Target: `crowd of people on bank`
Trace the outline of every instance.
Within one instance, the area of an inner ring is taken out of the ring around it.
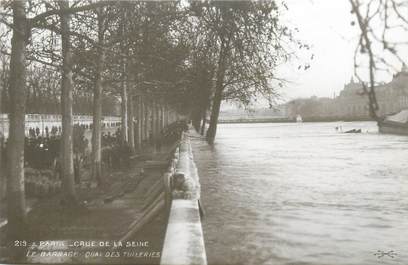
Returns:
[[[43,134],[40,134],[38,128],[34,129],[30,128],[28,137],[26,137],[25,144],[25,162],[27,167],[38,169],[58,169],[59,165],[59,157],[61,137],[61,131],[60,127],[53,126],[50,131],[46,126]],[[75,124],[73,131],[73,146],[75,159],[79,156],[84,156],[88,145],[88,141],[85,137],[86,126],[84,125]]]
[[[61,127],[54,126],[41,129],[37,127],[33,128],[29,128],[25,141],[25,188],[27,196],[42,197],[57,194],[61,188],[61,167],[59,159],[60,155]],[[103,131],[101,140],[102,148],[102,169],[105,173],[114,170],[129,166],[133,151],[127,143],[122,141],[121,130],[119,126],[115,132],[107,130]],[[75,183],[87,183],[86,175],[82,171],[89,167],[91,160],[89,140],[85,136],[86,130],[90,128],[90,125],[80,125],[76,124],[74,127],[73,139],[74,155],[74,173]],[[155,143],[156,145],[169,144],[173,143],[179,140],[182,132],[188,129],[188,125],[186,121],[180,121],[167,125],[161,132],[159,136],[154,138],[150,131],[149,137],[143,141],[143,148]],[[5,172],[7,162],[6,158],[7,142],[0,131],[0,136],[1,172]],[[0,199],[4,198],[6,192],[3,192]],[[5,182],[1,182],[3,187],[5,187]],[[5,178],[5,173],[1,176]]]
[[[25,166],[30,168],[42,170],[45,169],[52,169],[58,176],[60,168],[59,160],[61,133],[61,127],[54,126],[50,127],[46,126],[42,132],[39,127],[29,128],[28,133],[25,139]],[[105,168],[117,169],[130,164],[129,158],[133,152],[127,144],[122,142],[120,126],[114,133],[106,132],[102,133],[102,163]],[[83,125],[75,124],[74,129],[73,145],[74,147],[74,170],[76,182],[79,182],[80,176],[80,168],[89,163],[90,153],[89,141],[85,136],[85,131],[91,127],[91,125]],[[176,141],[180,138],[181,133],[189,127],[185,121],[179,121],[171,124],[164,128],[159,138],[154,140],[162,143],[166,142],[168,143]],[[7,163],[6,158],[7,142],[0,135],[0,148],[2,163],[4,167]],[[153,140],[151,134],[144,144],[150,144]]]
[[[60,149],[61,127],[53,126],[50,129],[47,125],[42,132],[41,132],[39,127],[29,128],[28,134],[25,138],[25,146],[24,150],[25,154],[25,166],[37,169],[49,169],[56,166]],[[88,140],[85,138],[84,133],[86,129],[85,125],[74,124],[74,137],[73,137],[74,153],[83,153],[88,145]],[[1,142],[2,161],[4,166],[7,162],[6,160],[7,142],[3,137]]]
[[[61,127],[62,126],[52,126],[50,130],[48,126],[45,126],[44,130],[44,134],[46,135],[41,134],[40,128],[38,127],[34,128],[30,127],[28,131],[29,138],[37,138],[41,136],[43,136],[47,137],[60,135],[62,130]]]

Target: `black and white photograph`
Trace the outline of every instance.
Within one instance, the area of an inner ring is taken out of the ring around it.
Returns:
[[[18,264],[205,265],[408,265],[408,0],[45,0],[0,0],[0,265]]]

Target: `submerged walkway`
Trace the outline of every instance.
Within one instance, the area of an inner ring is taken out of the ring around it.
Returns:
[[[224,199],[224,195],[221,190],[214,189],[214,184],[220,181],[218,178],[221,173],[213,171],[217,170],[217,165],[210,164],[217,160],[212,158],[214,147],[208,144],[204,136],[201,135],[194,131],[190,131],[190,136],[193,153],[200,178],[201,188],[201,204],[206,214],[202,221],[202,225],[203,233],[206,244],[206,248],[208,264],[226,264],[227,260],[229,264],[241,264],[239,257],[230,256],[231,251],[224,251],[230,248],[230,246],[226,245],[222,248],[214,247],[214,240],[222,240],[222,238],[215,238],[213,232],[218,229],[222,231],[227,224],[222,225],[211,223],[211,220],[214,220],[214,216],[210,216],[215,212],[220,211],[233,211],[233,209],[222,209],[218,203],[207,203],[209,200],[213,202],[219,200],[220,202]],[[216,257],[225,257],[221,260]]]
[[[270,255],[265,252],[254,254],[256,251],[256,246],[247,242],[253,242],[253,238],[248,238],[245,223],[253,221],[256,217],[253,212],[250,212],[245,208],[246,200],[256,203],[250,196],[247,190],[241,189],[239,183],[246,182],[245,178],[250,178],[253,173],[248,169],[244,168],[245,160],[254,160],[254,157],[246,157],[241,152],[242,145],[241,141],[247,141],[247,139],[238,137],[238,140],[232,148],[227,151],[219,149],[221,143],[235,141],[237,139],[223,138],[221,134],[217,135],[217,139],[214,145],[209,145],[204,137],[194,132],[191,136],[192,149],[200,177],[201,187],[201,202],[206,214],[202,222],[203,232],[206,244],[208,264],[214,265],[259,264],[271,264],[264,262],[263,257]],[[234,171],[236,167],[243,172],[239,173],[242,175],[227,175],[230,171]],[[256,235],[260,238],[264,238],[264,230],[258,229]],[[229,157],[239,158],[235,160],[233,164],[225,164]],[[242,176],[244,171],[249,176]]]

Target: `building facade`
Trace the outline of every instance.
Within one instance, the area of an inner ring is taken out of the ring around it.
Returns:
[[[368,96],[363,94],[363,87],[361,83],[355,82],[353,78],[345,85],[343,89],[337,97],[331,98],[321,98],[313,97],[306,99],[298,99],[290,101],[286,105],[287,111],[289,118],[294,119],[297,115],[301,115],[303,119],[316,120],[322,120],[326,119],[331,120],[339,119],[346,120],[362,120],[369,119]],[[379,109],[377,113],[380,117],[398,112],[403,109],[408,109],[408,68],[405,64],[399,73],[393,76],[391,82],[378,85],[375,88]]]

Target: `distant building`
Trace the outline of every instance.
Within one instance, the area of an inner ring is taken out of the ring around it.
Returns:
[[[305,99],[304,98],[292,100],[286,104],[286,112],[289,118],[295,120],[299,114],[302,118],[311,119],[309,118],[318,119],[325,117],[335,115],[336,111],[332,104],[334,99],[326,98],[320,98],[313,96],[313,97]]]
[[[233,109],[220,111],[219,119],[221,122],[236,121],[240,120],[244,121],[259,120],[274,119],[278,120],[281,119],[285,119],[287,116],[286,110],[286,106],[280,105],[275,108],[271,109],[267,108],[261,108],[249,110],[241,109]]]
[[[380,86],[376,89],[376,93],[378,102],[380,108],[379,115],[384,115],[393,113],[398,112],[403,109],[408,109],[408,67],[404,64],[401,71],[395,75],[390,83]]]
[[[344,88],[336,98],[321,98],[313,97],[306,99],[296,99],[291,101],[286,104],[287,112],[289,118],[294,119],[297,115],[301,115],[305,119],[313,119],[317,120],[322,119],[341,119],[350,120],[369,119],[368,100],[367,95],[363,95],[363,87],[361,83],[355,82],[353,78],[344,87]],[[403,109],[408,109],[408,67],[404,64],[400,72],[393,76],[392,81],[388,83],[377,85],[375,89],[377,100],[379,107],[378,115],[383,116],[398,112]]]

